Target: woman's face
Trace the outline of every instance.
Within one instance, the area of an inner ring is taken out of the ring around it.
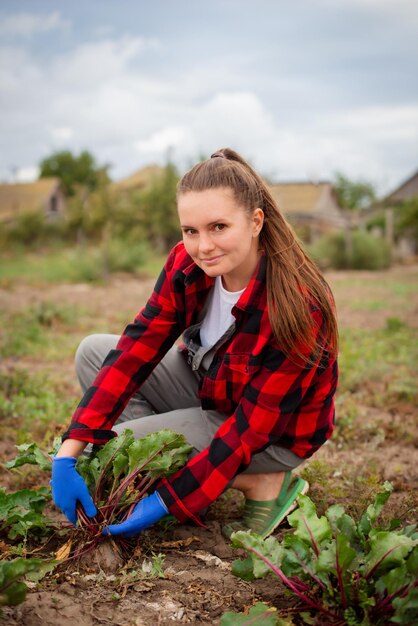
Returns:
[[[264,218],[263,210],[255,208],[251,216],[235,199],[232,190],[224,187],[202,191],[191,191],[180,195],[178,199],[178,210],[185,248],[194,261],[210,277],[222,276],[225,288],[230,291],[239,291],[247,285],[256,267],[259,258],[258,241]]]

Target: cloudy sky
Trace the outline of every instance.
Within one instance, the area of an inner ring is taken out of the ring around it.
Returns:
[[[278,181],[332,178],[337,170],[353,178],[370,180],[384,194],[418,169],[418,2],[414,0],[76,0],[0,0],[0,181],[34,177],[39,160],[57,150],[91,150],[99,164],[111,163],[110,175],[116,180],[151,162],[165,163],[168,151],[182,170],[218,147],[229,145],[247,157],[262,173]]]

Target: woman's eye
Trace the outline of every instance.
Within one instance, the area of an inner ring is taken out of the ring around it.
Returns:
[[[193,235],[197,232],[193,229],[184,229],[183,232],[184,234],[189,235]]]
[[[214,227],[215,231],[221,231],[225,229],[226,225],[224,224],[216,224]]]

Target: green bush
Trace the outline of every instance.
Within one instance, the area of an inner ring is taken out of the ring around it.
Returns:
[[[51,248],[61,245],[65,240],[70,238],[67,225],[64,219],[59,218],[49,220],[40,212],[28,212],[20,214],[13,222],[3,225],[0,229],[0,249],[5,253],[14,255],[19,252],[42,250],[47,246]]]
[[[349,248],[345,234],[341,232],[325,235],[309,248],[309,253],[321,268],[346,269],[371,270],[385,269],[390,266],[391,260],[391,251],[389,246],[386,241],[361,231],[356,231],[351,233],[352,245],[352,254],[349,253]]]
[[[133,273],[139,269],[144,263],[148,255],[148,251],[145,242],[135,242],[119,239],[112,239],[102,246],[102,263],[106,272],[124,272]]]

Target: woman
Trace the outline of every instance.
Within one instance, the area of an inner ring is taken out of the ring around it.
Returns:
[[[140,501],[127,521],[106,528],[105,533],[134,536],[170,512],[181,521],[192,520],[201,525],[198,515],[229,486],[242,490],[246,498],[243,519],[223,528],[225,536],[238,529],[252,529],[266,538],[296,505],[298,496],[308,490],[307,482],[292,475],[292,470],[309,457],[332,435],[334,417],[334,397],[337,381],[337,329],[332,294],[322,275],[303,251],[261,177],[235,152],[224,148],[193,168],[179,181],[177,199],[183,241],[172,249],[149,301],[120,338],[108,335],[93,335],[82,342],[75,359],[84,394],[53,463],[52,489],[55,503],[75,524],[77,500],[83,505],[87,514],[93,516],[97,510],[74,464],[88,443],[102,444],[129,426],[138,438],[165,427],[184,434],[195,450],[187,465],[170,478],[162,480],[154,493]],[[184,344],[179,348],[173,344],[182,333]]]

